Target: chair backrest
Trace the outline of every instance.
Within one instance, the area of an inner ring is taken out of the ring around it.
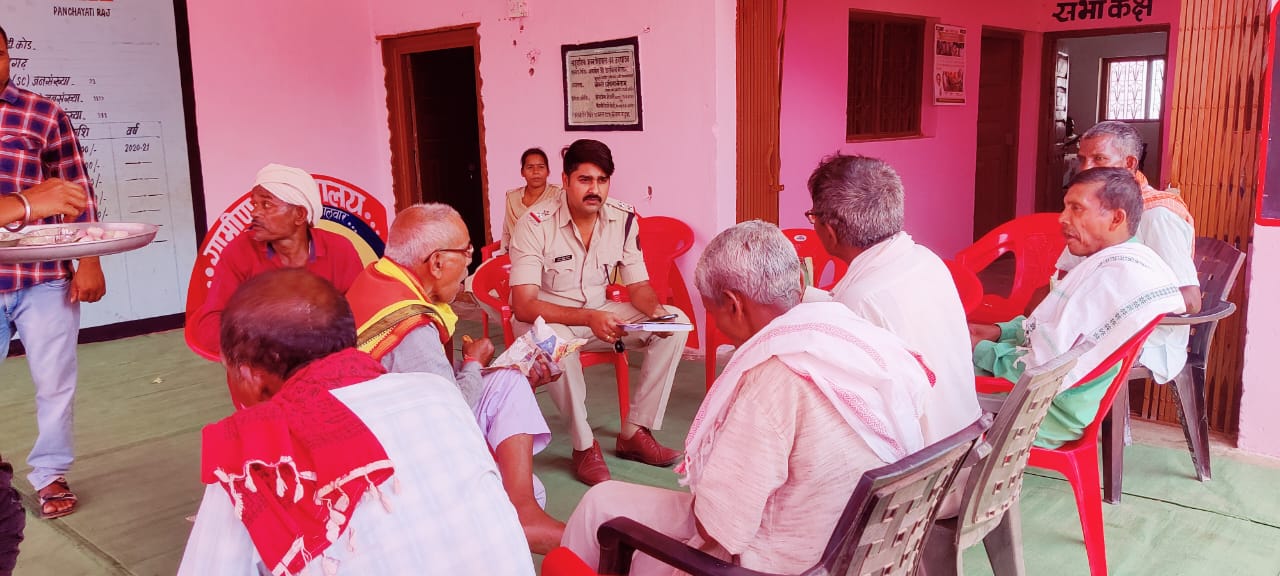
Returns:
[[[1194,260],[1199,279],[1202,294],[1203,310],[1207,311],[1220,302],[1226,302],[1244,262],[1245,254],[1228,243],[1209,237],[1196,237]],[[1192,326],[1192,335],[1189,342],[1189,358],[1203,360],[1207,357],[1218,322],[1214,321]]]
[[[675,259],[689,251],[694,241],[693,231],[686,223],[674,218],[663,216],[649,216],[640,218],[640,245],[643,253],[650,284],[658,295],[659,301],[666,303],[673,295],[671,280],[671,272]]]
[[[1019,498],[1024,471],[1038,430],[1067,373],[1074,367],[1080,355],[1092,347],[1092,343],[1081,343],[1053,361],[1025,371],[1006,399],[993,424],[986,434],[986,442],[991,452],[972,468],[960,507],[958,536],[961,550],[980,540],[997,527],[1006,512]]]
[[[1071,385],[1076,386],[1094,380],[1118,365],[1120,369],[1110,384],[1099,405],[1098,410],[1092,421],[1084,430],[1080,439],[1068,443],[1087,442],[1096,442],[1098,430],[1106,414],[1111,410],[1111,406],[1118,391],[1125,386],[1119,385],[1128,381],[1130,371],[1136,362],[1147,339],[1165,316],[1163,314],[1156,317],[1104,360],[1094,369]]]
[[[510,290],[509,282],[510,266],[510,257],[506,253],[485,261],[478,267],[473,276],[472,283],[473,296],[495,310],[499,311],[505,345],[509,347],[514,340],[511,327]]]
[[[951,260],[944,260],[954,282],[964,310],[966,314],[970,313],[981,303],[983,295],[983,287],[979,279],[973,271]]]
[[[1243,265],[1245,254],[1226,242],[1210,237],[1196,237],[1194,260],[1204,301],[1208,302],[1225,301],[1233,287],[1239,271]]]
[[[481,247],[481,258],[482,263],[491,259],[492,259],[494,252],[501,248],[501,241],[495,241]]]
[[[976,274],[989,266],[997,259],[1007,253],[1013,253],[1015,260],[1015,270],[1009,295],[984,294],[981,304],[975,312],[982,320],[1003,321],[1023,313],[1032,296],[1037,289],[1047,286],[1056,268],[1056,262],[1065,247],[1065,239],[1062,235],[1057,213],[1036,213],[1017,218],[999,226],[956,254],[954,261]]]
[[[924,538],[961,463],[987,426],[981,420],[958,432],[896,462],[864,473],[856,487],[823,554],[822,561],[805,574],[839,574],[889,576],[915,574]]]
[[[847,264],[829,254],[824,247],[813,229],[784,229],[783,232],[791,242],[802,261],[807,258],[812,261],[812,283],[815,287],[827,290],[835,286],[843,276],[847,268]],[[830,275],[826,274],[830,268]]]

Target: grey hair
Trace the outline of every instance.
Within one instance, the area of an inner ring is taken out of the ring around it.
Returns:
[[[1136,234],[1142,215],[1144,207],[1140,189],[1132,173],[1126,169],[1117,167],[1096,167],[1079,173],[1070,181],[1068,188],[1084,184],[1102,184],[1096,190],[1100,205],[1105,209],[1111,211],[1119,209],[1125,211],[1130,236]]]
[[[801,272],[799,258],[792,244],[776,225],[758,220],[741,223],[723,231],[713,238],[700,257],[695,270],[695,285],[700,294],[718,305],[723,304],[725,291],[733,291],[758,304],[775,305],[789,309],[800,303],[801,295]]]
[[[832,228],[839,242],[844,245],[864,249],[875,245],[902,231],[904,216],[904,192],[901,179],[894,169],[882,160],[865,156],[836,154],[823,159],[811,175],[808,181],[815,217]]]
[[[1112,138],[1119,151],[1127,156],[1131,156],[1140,160],[1143,142],[1141,136],[1134,127],[1126,123],[1118,121],[1105,121],[1094,125],[1085,132],[1080,139],[1085,140],[1102,137],[1108,137]]]
[[[389,259],[403,266],[413,266],[426,260],[433,251],[447,248],[452,236],[451,219],[461,218],[458,212],[449,205],[435,203],[414,204],[399,213],[390,228],[384,256]]]

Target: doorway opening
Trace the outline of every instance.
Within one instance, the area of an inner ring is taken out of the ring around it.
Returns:
[[[1171,99],[1168,88],[1172,86],[1172,76],[1166,73],[1166,60],[1169,54],[1169,29],[1166,25],[1109,30],[1106,34],[1084,31],[1045,34],[1043,101],[1052,114],[1046,114],[1042,123],[1040,150],[1045,161],[1040,164],[1035,207],[1037,212],[1062,211],[1065,185],[1078,171],[1078,137],[1095,124],[1107,120],[1120,120],[1132,125],[1142,136],[1144,147],[1138,166],[1154,187],[1163,188],[1164,127]]]
[[[392,154],[393,183],[397,210],[423,201],[449,204],[461,214],[476,249],[471,268],[478,266],[481,256],[480,247],[489,243],[487,167],[484,158],[484,134],[479,69],[479,41],[476,24],[462,27],[381,38],[385,66]]]
[[[982,32],[978,108],[973,239],[977,240],[991,230],[1015,217],[1017,200],[1017,159],[1023,52],[1022,34],[984,28]]]

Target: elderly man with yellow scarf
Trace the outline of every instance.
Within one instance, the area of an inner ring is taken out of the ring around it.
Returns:
[[[532,552],[543,554],[558,545],[565,525],[544,512],[545,490],[532,472],[532,457],[550,442],[550,431],[535,400],[529,379],[516,369],[496,370],[482,376],[479,369],[489,363],[495,350],[487,338],[463,343],[464,360],[456,367],[447,360],[445,350],[453,338],[457,317],[450,305],[461,288],[473,251],[465,225],[455,209],[443,204],[419,204],[399,212],[390,229],[384,257],[366,268],[357,278],[346,295],[354,312],[358,335],[357,347],[381,362],[389,371],[399,373],[420,372],[436,374],[456,383],[473,412],[498,465],[506,491],[516,509]],[[540,365],[533,379],[546,379],[550,372]]]

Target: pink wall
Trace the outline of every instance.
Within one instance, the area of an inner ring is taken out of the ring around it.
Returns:
[[[385,102],[375,88],[382,84],[381,63],[374,67],[376,50],[370,31],[368,6],[358,2],[331,3],[320,9],[303,0],[283,0],[263,3],[249,0],[226,0],[218,2],[193,2],[188,5],[200,151],[208,217],[212,221],[236,198],[248,190],[258,169],[269,162],[278,162],[341,178],[368,190],[389,206],[391,201]]]
[[[1249,303],[1244,354],[1243,383],[1244,389],[1241,401],[1238,442],[1240,448],[1253,452],[1280,457],[1280,420],[1276,416],[1276,410],[1280,405],[1280,389],[1275,376],[1280,373],[1280,358],[1275,352],[1280,345],[1280,301],[1273,296],[1280,292],[1280,257],[1280,227],[1255,226],[1250,266],[1246,271],[1246,297]],[[1260,298],[1248,298],[1258,294]]]
[[[528,2],[528,17],[508,18],[507,2],[385,0],[371,4],[373,33],[382,36],[479,22],[480,54],[491,224],[500,231],[503,216],[502,193],[523,183],[518,170],[519,155],[525,148],[537,145],[552,153],[551,168],[557,180],[561,169],[557,151],[577,138],[596,138],[611,146],[617,167],[610,195],[634,204],[642,214],[677,216],[694,227],[698,245],[690,252],[696,255],[717,230],[734,223],[734,91],[733,4],[729,2],[682,2],[670,0],[611,4],[605,9],[593,1]],[[639,37],[644,130],[639,132],[568,132],[564,131],[561,46],[630,36]],[[387,136],[384,105],[383,118],[377,125],[384,142]],[[695,259],[689,256],[684,263],[690,273]],[[386,162],[386,146],[378,147]],[[386,98],[380,84],[378,98]]]
[[[1012,7],[1010,3],[957,3],[940,0],[842,0],[836,3],[812,0],[790,3],[787,24],[782,119],[782,182],[785,187],[780,200],[780,223],[785,227],[808,227],[803,214],[811,205],[805,184],[808,176],[821,158],[836,151],[876,156],[892,164],[902,176],[907,193],[906,229],[918,240],[945,257],[971,243],[972,233],[977,121],[977,84],[982,26],[1014,30],[1035,30],[1040,23],[1035,8]],[[968,28],[968,103],[961,106],[935,106],[929,97],[924,106],[923,138],[861,143],[845,143],[847,83],[848,10],[852,8],[924,17],[936,22]],[[1035,31],[1025,33],[1018,157],[1018,213],[1030,212],[1033,203],[1036,153],[1041,35]]]
[[[211,220],[248,188],[257,170],[267,162],[281,162],[341,178],[366,189],[393,211],[384,71],[378,37],[478,22],[491,225],[501,230],[503,191],[522,184],[517,165],[520,152],[535,144],[552,153],[552,171],[560,172],[557,150],[580,137],[598,138],[612,147],[617,167],[611,195],[636,205],[641,214],[676,216],[692,225],[697,243],[681,265],[689,278],[698,252],[715,233],[735,222],[735,4],[731,1],[687,3],[674,0],[610,5],[606,10],[593,1],[529,2],[529,16],[511,19],[505,2],[438,1],[427,3],[405,0],[327,4],[323,10],[298,0],[262,4],[241,0],[194,3],[190,12],[194,77],[207,209]],[[564,131],[560,45],[627,37],[639,37],[644,128],[642,132],[568,132]]]

